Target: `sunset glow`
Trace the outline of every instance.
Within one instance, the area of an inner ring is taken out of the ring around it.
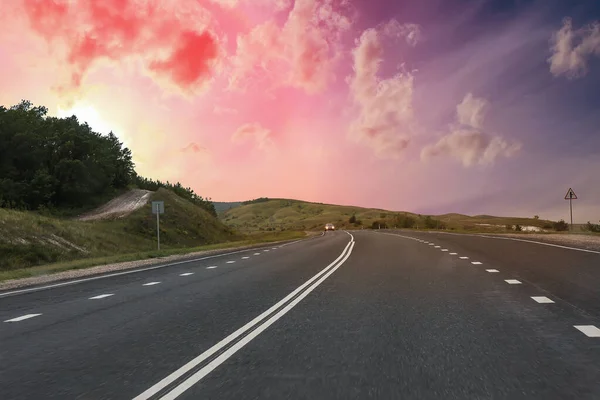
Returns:
[[[23,99],[48,107],[50,116],[75,116],[101,134],[112,131],[132,150],[138,174],[152,178],[179,182],[216,201],[235,201],[261,197],[278,197],[427,213],[500,214],[559,219],[569,216],[563,193],[572,186],[579,197],[574,208],[576,222],[600,220],[600,7],[594,2],[535,1],[381,0],[16,0],[4,3],[0,19],[0,105],[11,106]]]

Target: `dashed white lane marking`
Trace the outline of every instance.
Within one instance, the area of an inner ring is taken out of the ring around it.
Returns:
[[[459,258],[465,260],[468,259],[469,259],[469,257],[463,256]]]
[[[486,271],[490,273],[499,273],[499,270],[495,269],[487,269]]]
[[[29,314],[7,320],[3,321],[6,322],[18,322],[35,317],[42,315],[43,314]]]
[[[477,261],[470,262],[474,265],[482,265],[482,263],[478,261]]]
[[[538,303],[554,303],[554,301],[545,296],[531,296],[532,299]]]
[[[189,276],[194,274],[191,272],[187,272],[189,273],[183,273],[179,275],[181,276]]]
[[[591,325],[575,325],[574,327],[589,337],[600,337],[600,329],[595,326]]]
[[[434,248],[438,249],[442,247],[440,246],[434,246]]]
[[[452,252],[448,254],[452,255],[456,255],[458,254],[454,252]]]
[[[276,247],[271,248],[274,250],[275,250],[278,248]]]
[[[265,252],[269,252],[269,250],[267,249],[265,250],[263,251]]]
[[[232,264],[236,262],[234,261],[228,261],[225,263],[230,264]]]
[[[159,284],[162,282],[151,282],[143,284],[143,286],[150,286]]]
[[[254,253],[254,256],[257,256],[261,254],[262,253]]]
[[[429,246],[435,246],[435,244],[433,243],[429,243]]]
[[[85,278],[38,287],[29,288],[10,291],[8,292],[0,293],[0,298],[3,297],[17,294],[45,290],[64,286],[77,284],[90,281],[137,273],[164,268],[172,266],[201,261],[204,260],[224,257],[236,254],[247,252],[249,249],[244,249],[236,251],[199,258],[152,266],[145,268],[132,270]],[[310,240],[313,238],[306,238],[287,243],[281,246],[283,247],[304,241]]]
[[[520,284],[522,283],[518,280],[514,279],[508,279],[504,281],[508,283],[509,284]]]
[[[251,257],[246,256],[244,257],[241,258],[243,259],[248,259]]]
[[[207,267],[207,269],[214,269],[218,267],[216,266],[211,266]]]
[[[113,294],[101,294],[103,295],[99,295],[89,298],[91,300],[101,299],[115,295]]]
[[[440,251],[444,252],[448,252],[450,250],[447,249],[443,249]]]

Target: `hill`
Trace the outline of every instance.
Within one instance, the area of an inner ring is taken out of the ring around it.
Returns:
[[[289,199],[264,199],[256,202],[247,202],[240,206],[224,212],[221,217],[225,223],[235,229],[246,232],[252,231],[277,230],[321,230],[325,224],[330,222],[342,229],[355,229],[377,227],[395,227],[429,229],[442,229],[474,231],[506,231],[506,225],[510,225],[512,230],[517,226],[530,230],[540,231],[544,229],[553,229],[554,222],[532,218],[504,217],[497,217],[485,215],[477,216],[470,216],[454,213],[435,216],[429,216],[411,213],[350,206],[343,206],[308,202]]]
[[[156,229],[155,216],[151,214],[151,200],[161,200],[165,202],[165,214],[161,215],[161,250],[192,247],[238,240],[242,237],[212,216],[208,211],[162,187],[155,192],[148,192],[144,202],[140,204],[126,216],[120,213],[105,213],[107,205],[103,206],[95,213],[103,217],[95,219],[88,218],[78,219],[69,219],[27,211],[0,209],[0,270],[3,271],[54,262],[156,250]]]
[[[241,206],[244,203],[240,202],[213,202],[214,207],[217,213],[220,214],[230,209]]]

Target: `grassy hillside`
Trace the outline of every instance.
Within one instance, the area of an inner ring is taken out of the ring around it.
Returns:
[[[228,225],[235,229],[245,232],[271,230],[307,230],[322,229],[325,224],[330,222],[336,224],[338,228],[347,229],[370,228],[374,223],[389,227],[402,226],[402,221],[408,218],[414,220],[414,227],[421,229],[428,227],[433,229],[438,227],[453,230],[506,231],[505,225],[535,226],[541,228],[550,226],[552,222],[531,218],[518,218],[486,216],[470,216],[458,214],[448,214],[426,218],[427,216],[410,213],[348,206],[332,205],[285,199],[273,199],[269,200],[240,206],[222,213],[221,218]],[[349,223],[350,219],[354,215],[357,222]]]
[[[61,261],[108,256],[119,254],[156,250],[156,222],[149,203],[124,218],[108,220],[82,221],[38,215],[39,213],[0,209],[0,270],[8,270]],[[212,216],[203,209],[163,188],[151,194],[151,200],[164,200],[166,213],[161,216],[161,249],[173,249],[240,240],[241,236]]]

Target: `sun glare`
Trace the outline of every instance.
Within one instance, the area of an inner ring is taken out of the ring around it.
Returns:
[[[111,130],[115,131],[113,127],[103,119],[94,107],[88,104],[75,104],[71,109],[62,109],[59,105],[57,113],[57,117],[64,118],[74,115],[77,117],[80,123],[86,122],[95,132],[103,134],[108,134]]]

